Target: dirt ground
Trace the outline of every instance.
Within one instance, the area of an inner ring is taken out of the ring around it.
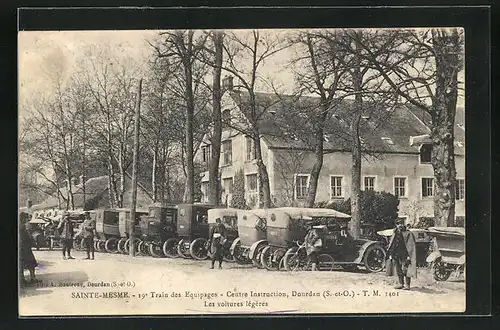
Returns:
[[[209,268],[209,261],[144,257],[131,257],[124,255],[96,253],[96,260],[82,260],[85,256],[83,252],[74,251],[75,260],[62,260],[61,251],[33,251],[39,263],[36,275],[40,281],[37,285],[29,285],[20,291],[19,310],[20,316],[79,315],[125,315],[263,313],[397,313],[432,312],[461,312],[465,310],[465,284],[463,278],[436,283],[427,269],[419,269],[418,278],[413,281],[411,291],[393,289],[395,278],[388,277],[383,273],[367,273],[362,270],[351,272],[336,270],[329,272],[302,272],[270,271],[225,262],[222,270]]]

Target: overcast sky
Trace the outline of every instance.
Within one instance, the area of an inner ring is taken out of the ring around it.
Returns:
[[[133,30],[121,31],[39,31],[19,32],[18,39],[19,104],[21,109],[24,101],[32,95],[49,93],[52,87],[47,71],[50,71],[51,61],[64,68],[64,76],[69,77],[75,68],[75,64],[79,57],[83,56],[83,50],[87,44],[108,44],[112,47],[118,46],[138,61],[146,60],[152,49],[145,40],[154,40],[158,35],[158,31],[148,30]],[[283,66],[292,56],[294,50],[285,50],[267,61],[259,72],[263,77],[272,77],[274,83],[281,87],[281,91],[291,93],[293,89],[293,74],[288,70],[284,70]],[[459,105],[464,101],[460,100]],[[22,108],[19,113],[22,115]]]
[[[59,65],[63,67],[65,76],[70,76],[79,57],[83,55],[83,49],[89,44],[101,45],[108,44],[113,48],[118,45],[136,60],[142,60],[146,61],[151,52],[151,47],[146,40],[154,40],[158,35],[158,31],[148,30],[132,31],[39,31],[20,32],[18,36],[18,61],[19,83],[19,98],[20,104],[33,93],[41,93],[50,92],[51,86],[50,79],[47,73],[51,66],[50,60],[57,60]],[[291,72],[282,69],[284,63],[290,58],[291,52],[286,51],[268,60],[259,72],[264,76],[270,76],[289,93],[293,87],[293,76]]]

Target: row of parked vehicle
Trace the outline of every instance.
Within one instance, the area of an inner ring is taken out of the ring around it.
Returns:
[[[306,270],[310,267],[303,243],[308,230],[314,225],[324,230],[325,243],[318,258],[318,270],[332,270],[336,265],[351,271],[361,266],[371,273],[381,271],[385,266],[387,240],[392,234],[391,230],[380,232],[379,239],[354,239],[347,231],[349,215],[330,209],[296,208],[290,207],[266,209],[242,210],[204,204],[153,205],[147,210],[137,210],[134,225],[134,247],[137,254],[155,257],[186,258],[204,260],[210,257],[208,246],[210,228],[216,225],[216,219],[220,217],[227,230],[227,239],[224,251],[224,259],[228,262],[235,262],[239,264],[252,264],[257,267],[269,270]],[[96,223],[95,249],[100,252],[117,253],[128,253],[131,241],[129,236],[130,214],[129,209],[99,209],[89,213]],[[417,262],[423,265],[429,253],[431,237],[426,230],[413,230],[417,241]],[[83,249],[83,240],[77,237],[76,248]],[[82,217],[76,215],[74,223],[78,226]],[[440,275],[439,280],[447,279]]]

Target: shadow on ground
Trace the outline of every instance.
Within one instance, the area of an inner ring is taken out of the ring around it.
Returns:
[[[24,285],[20,288],[19,295],[21,297],[26,297],[35,296],[52,293],[54,287],[59,287],[63,283],[69,283],[74,284],[79,283],[83,283],[88,281],[88,277],[86,273],[82,271],[76,271],[72,272],[67,272],[47,273],[37,274],[38,283],[29,283]]]
[[[412,286],[411,291],[424,293],[429,294],[442,294],[446,293],[445,291],[441,290],[436,290],[435,288],[425,287],[413,287]]]
[[[57,286],[57,283],[63,282],[70,283],[82,283],[88,281],[88,277],[86,272],[82,271],[74,271],[72,272],[63,272],[49,273],[37,275],[37,278],[45,283],[46,282],[54,282]]]

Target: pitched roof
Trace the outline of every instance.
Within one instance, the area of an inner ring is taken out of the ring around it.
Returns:
[[[100,177],[89,178],[85,183],[85,200],[98,197],[106,191],[108,190],[108,176],[98,176]],[[72,185],[74,202],[75,208],[82,208],[84,205],[84,199],[83,186],[82,184]],[[34,210],[46,209],[53,208],[58,208],[59,204],[56,192],[41,203],[31,208]],[[139,189],[145,192],[147,196],[151,198],[150,194],[147,190],[142,184],[138,183],[138,189]],[[66,199],[67,193],[67,188],[62,186],[59,190]],[[130,175],[126,171],[126,178],[131,179]]]
[[[465,109],[462,107],[457,107],[456,109],[454,131],[455,149],[455,153],[461,155],[465,155]],[[415,116],[429,127],[431,126],[431,117],[429,113],[419,108],[415,107],[411,107],[410,110]]]
[[[270,148],[298,148],[311,149],[311,144],[306,143],[314,131],[313,123],[307,120],[307,116],[300,114],[319,107],[320,97],[283,95],[255,92],[255,98],[260,116],[256,118],[260,131]],[[363,148],[368,151],[382,153],[419,153],[419,147],[410,145],[410,137],[429,134],[429,128],[411,112],[407,106],[399,105],[390,109],[367,102],[363,106],[363,117],[360,124],[360,134]],[[344,99],[331,108],[331,115],[326,119],[324,148],[328,151],[350,151],[350,123],[353,113],[353,100]],[[231,96],[245,115],[250,116],[250,95],[246,92],[234,92]],[[291,125],[299,130],[300,138],[292,132],[286,132],[286,125]],[[309,125],[306,130],[300,130]]]

